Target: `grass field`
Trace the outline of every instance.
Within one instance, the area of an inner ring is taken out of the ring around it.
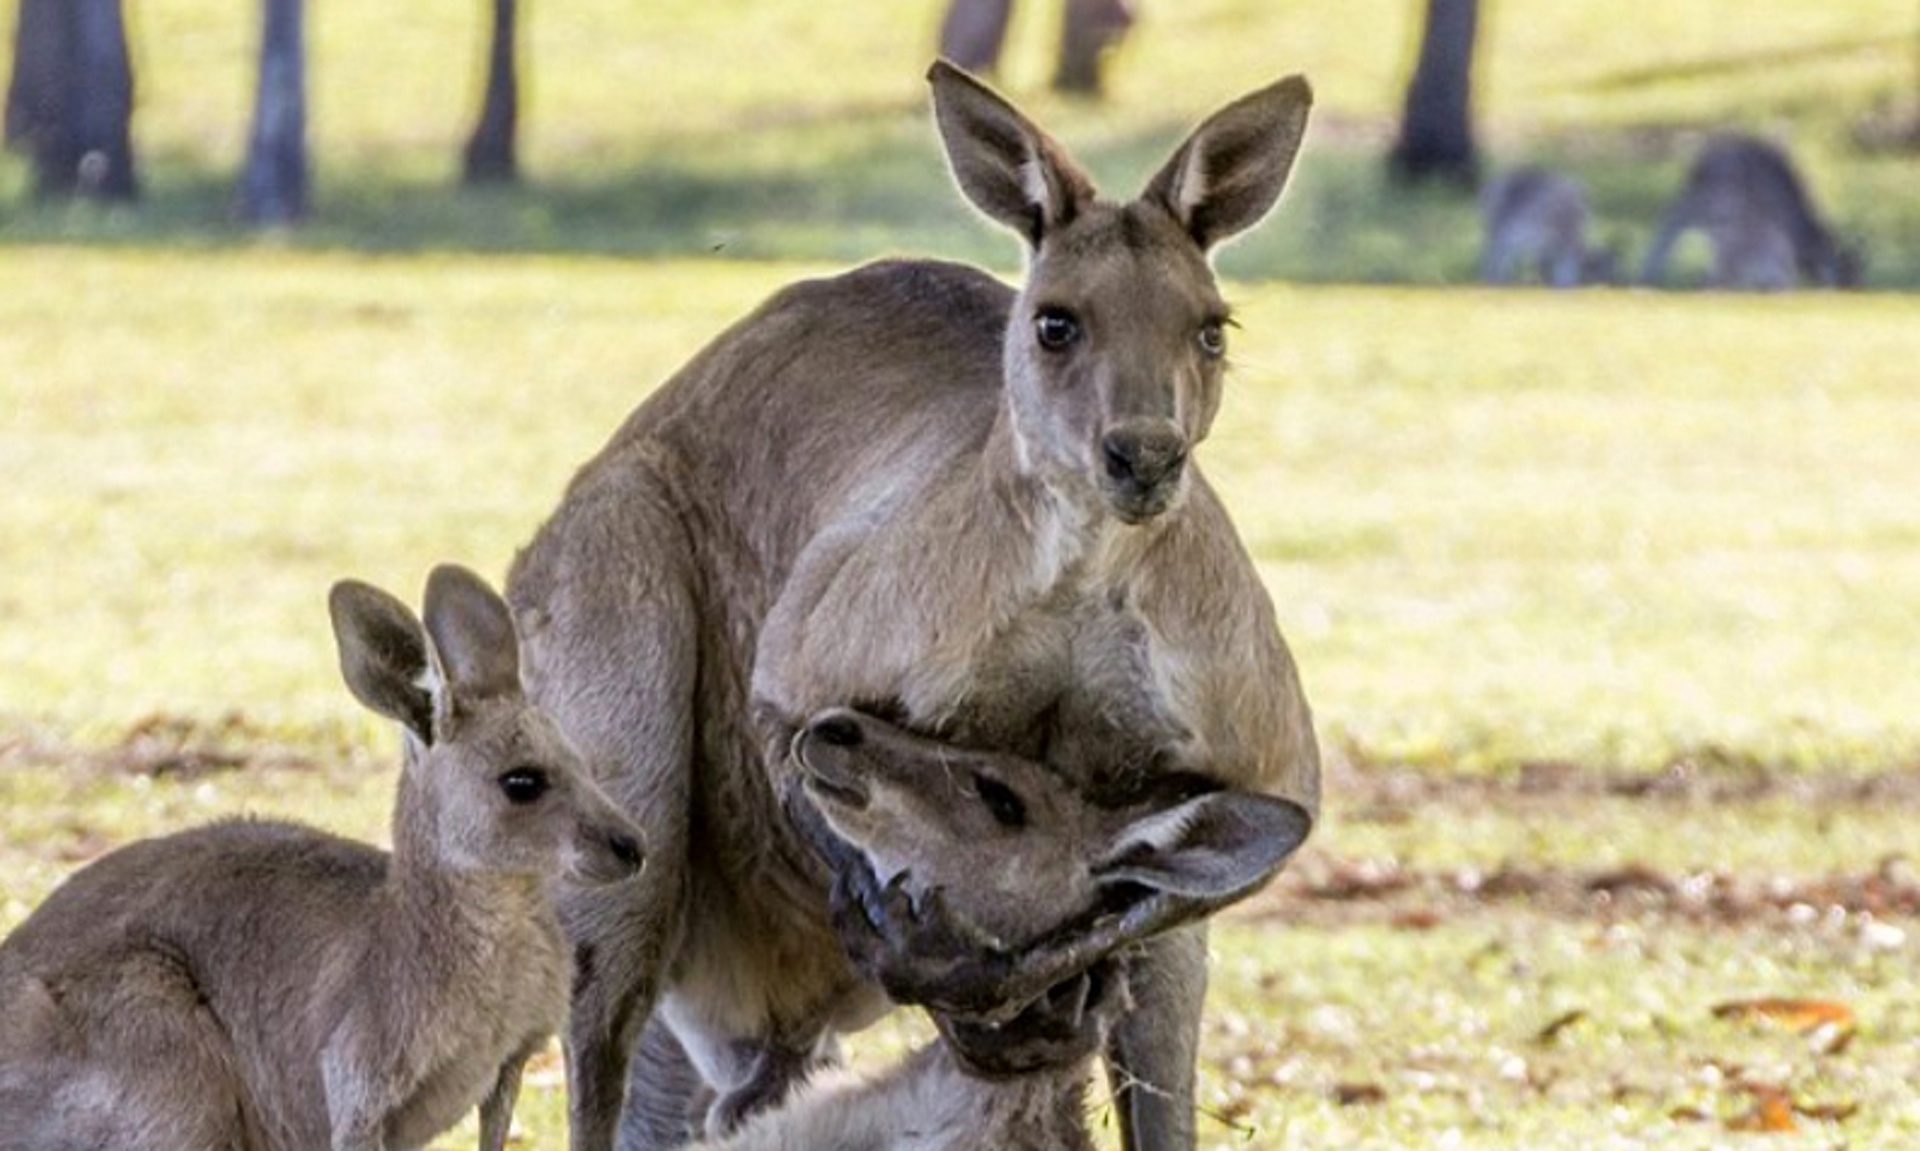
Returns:
[[[1412,31],[1400,0],[1319,6],[1150,1],[1105,105],[1061,103],[1042,92],[1050,3],[1024,8],[1005,82],[1119,188],[1139,179],[1204,108],[1280,71],[1308,70],[1321,94],[1315,136],[1282,212],[1223,260],[1240,320],[1227,408],[1202,456],[1261,568],[1312,694],[1329,760],[1328,819],[1287,877],[1220,925],[1203,1089],[1205,1146],[1263,1148],[1902,1148],[1920,1137],[1920,882],[1907,859],[1920,806],[1920,388],[1920,303],[1907,294],[1497,293],[1462,287],[1477,244],[1468,202],[1391,192],[1376,173]],[[339,685],[323,605],[328,583],[351,573],[413,597],[432,563],[455,558],[498,577],[579,464],[649,389],[733,318],[785,281],[895,250],[983,260],[1011,276],[1017,248],[959,207],[930,138],[918,79],[935,5],[575,3],[532,10],[529,188],[467,195],[448,187],[471,96],[480,5],[430,0],[392,27],[372,0],[315,5],[318,220],[262,242],[226,224],[223,199],[244,127],[247,29],[206,0],[136,4],[150,201],[137,211],[27,205],[18,160],[0,160],[0,930],[15,922],[74,866],[123,841],[234,811],[292,813],[362,837],[382,838],[396,743]],[[1586,173],[1622,240],[1643,238],[1700,130],[1731,121],[1791,136],[1842,226],[1869,241],[1876,287],[1920,287],[1919,159],[1856,145],[1914,95],[1914,13],[1908,0],[1847,0],[1772,13],[1706,0],[1633,15],[1587,0],[1537,12],[1490,6],[1479,108],[1495,161],[1554,156]],[[519,1146],[561,1147],[559,1069],[548,1059],[531,1076]],[[883,1059],[912,1024],[862,1052]]]

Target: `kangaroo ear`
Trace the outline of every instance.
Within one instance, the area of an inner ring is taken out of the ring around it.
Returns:
[[[431,741],[432,698],[423,683],[429,670],[426,639],[421,625],[409,608],[390,594],[360,581],[346,580],[334,584],[329,596],[329,608],[343,677],[355,697],[375,712],[400,722],[423,742]]]
[[[1245,896],[1272,877],[1308,836],[1313,820],[1303,807],[1281,798],[1238,791],[1224,791],[1207,794],[1139,819],[1124,830],[1112,851],[1093,869],[1100,883],[1134,883],[1178,895],[1224,904]]]
[[[1164,206],[1204,250],[1258,223],[1274,205],[1286,183],[1304,134],[1313,97],[1306,79],[1294,75],[1237,100],[1212,115],[1191,134],[1148,185],[1141,198]]]
[[[937,123],[954,177],[967,198],[986,215],[1019,232],[1036,249],[1047,232],[1062,226],[1094,201],[1096,194],[1091,181],[1063,149],[1008,102],[969,75],[943,60],[935,63],[928,72]]]
[[[504,600],[475,573],[455,565],[440,565],[430,573],[425,594],[423,619],[445,698],[436,701],[442,712],[456,711],[461,700],[494,697],[520,689],[518,645],[510,610]]]

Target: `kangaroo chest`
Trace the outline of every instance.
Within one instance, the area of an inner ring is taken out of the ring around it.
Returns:
[[[1038,760],[1095,794],[1129,790],[1143,777],[1166,768],[1190,734],[1177,693],[1177,669],[1183,658],[1152,624],[1119,593],[1060,590],[1029,605],[1002,625],[921,655],[935,674],[924,681],[910,674],[906,692],[876,684],[877,697],[899,699],[910,727],[939,731],[962,745],[996,748]]]

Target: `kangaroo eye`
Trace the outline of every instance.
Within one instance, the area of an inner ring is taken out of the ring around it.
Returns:
[[[547,772],[535,767],[516,767],[499,776],[497,782],[510,804],[518,805],[530,804],[538,800],[551,789],[551,781]]]
[[[1005,827],[1018,828],[1026,825],[1026,811],[1025,804],[1014,790],[998,780],[985,775],[975,774],[976,792],[996,821]]]
[[[1202,351],[1209,358],[1217,359],[1225,355],[1227,344],[1225,329],[1221,322],[1209,320],[1202,325],[1198,334],[1198,341]]]
[[[1079,321],[1071,312],[1061,308],[1047,307],[1037,313],[1034,321],[1036,338],[1043,349],[1056,352],[1065,350],[1079,339],[1081,332]]]

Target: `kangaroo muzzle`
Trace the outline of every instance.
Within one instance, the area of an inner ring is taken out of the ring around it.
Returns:
[[[1169,510],[1179,495],[1190,448],[1183,432],[1171,422],[1155,420],[1124,425],[1108,432],[1101,440],[1101,487],[1117,517],[1133,525],[1146,522]]]

